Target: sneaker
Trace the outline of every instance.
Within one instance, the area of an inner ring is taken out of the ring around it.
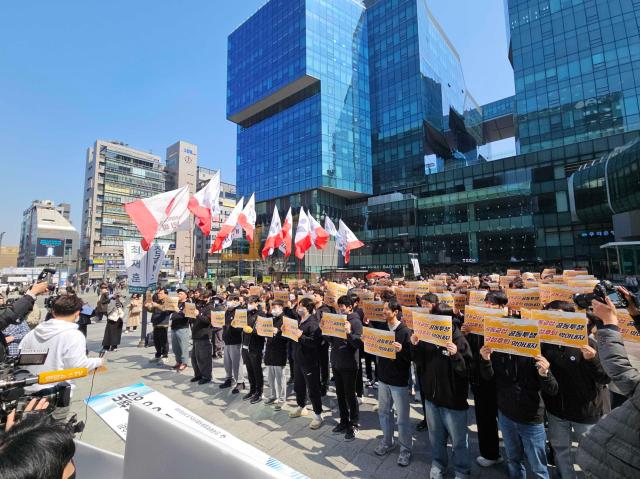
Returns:
[[[283,407],[283,401],[275,401],[274,404],[274,410],[277,411],[281,411]]]
[[[161,358],[154,357],[154,358],[149,359],[149,362],[152,363],[156,363],[160,362]]]
[[[181,363],[177,369],[178,372],[180,372],[184,370],[188,367],[187,364],[182,363],[182,365]]]
[[[358,430],[355,426],[351,426],[347,428],[344,438],[345,442],[351,442],[355,440]]]
[[[168,358],[164,357],[162,357],[159,362],[160,363],[164,365],[166,365],[168,361]]]
[[[332,429],[332,433],[335,434],[341,434],[347,431],[348,427],[346,424],[340,423],[339,423]]]
[[[203,378],[198,381],[198,385],[202,385],[207,384],[212,382],[212,380],[210,379]]]
[[[289,417],[292,418],[296,418],[306,416],[308,415],[308,411],[305,406],[305,408],[297,407],[296,409],[290,412]]]
[[[233,380],[231,379],[227,379],[223,382],[225,383],[220,384],[219,387],[221,389],[225,389],[231,387],[233,383]]]
[[[406,451],[401,451],[399,455],[397,460],[397,464],[402,467],[408,467],[411,461],[411,452],[404,450]]]
[[[197,376],[192,378],[191,377],[190,382],[194,383],[192,382],[197,382],[201,380],[203,378],[199,376]]]
[[[310,424],[310,429],[315,430],[319,429],[323,423],[323,419],[321,415],[315,415],[314,418]]]
[[[255,391],[250,391],[241,398],[244,400],[248,400],[253,398],[255,394]]]
[[[269,399],[265,399],[264,404],[267,405],[271,405],[275,403],[276,402],[276,398],[267,398]]]
[[[250,400],[250,404],[255,404],[261,402],[263,399],[262,395],[258,394],[255,394]]]
[[[443,472],[444,471],[435,465],[432,465],[430,471],[429,479],[443,479],[444,477]]]
[[[487,459],[482,456],[478,456],[476,459],[477,464],[484,468],[495,466],[493,465],[498,465],[503,463],[503,458],[501,457],[497,457],[499,458],[495,460]]]
[[[182,363],[176,363],[173,367],[172,365],[172,369],[176,369],[176,370],[180,368],[181,364]]]
[[[246,387],[245,386],[244,382],[240,383],[237,383],[233,389],[232,392],[232,394],[237,394],[242,390]]]
[[[419,422],[416,427],[416,430],[420,432],[428,429],[428,424],[426,420],[423,420]]]
[[[391,446],[387,446],[382,440],[374,450],[374,453],[378,456],[385,456],[395,449],[397,445],[397,443],[393,443]]]

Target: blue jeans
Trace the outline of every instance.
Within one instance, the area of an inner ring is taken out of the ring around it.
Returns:
[[[189,350],[190,328],[183,328],[176,330],[172,330],[172,346],[173,352],[176,358],[176,362],[182,364],[188,364]]]
[[[469,477],[471,469],[471,463],[468,440],[467,415],[467,410],[455,410],[437,406],[427,400],[425,404],[429,435],[432,451],[432,464],[443,472],[448,468],[447,437],[451,438],[453,453],[453,461],[456,477]]]
[[[398,417],[398,434],[400,450],[411,452],[412,448],[412,433],[410,425],[410,412],[409,387],[394,386],[378,381],[378,411],[379,419],[384,438],[385,445],[390,446],[393,444],[394,433],[395,427],[393,409],[395,407]]]
[[[555,463],[560,473],[561,479],[575,479],[577,476],[574,467],[575,459],[575,455],[572,449],[572,441],[574,437],[579,444],[581,439],[594,425],[573,422],[559,418],[547,412],[548,420],[548,437],[555,454]]]
[[[498,420],[500,429],[502,433],[507,460],[508,471],[510,479],[526,479],[526,472],[524,462],[524,458],[526,457],[534,477],[539,478],[548,479],[549,475],[547,467],[547,461],[545,448],[546,436],[543,424],[527,424],[514,421],[505,416],[499,410]]]

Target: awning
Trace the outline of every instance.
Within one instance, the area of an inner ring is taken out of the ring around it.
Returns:
[[[625,242],[615,242],[607,243],[603,245],[600,246],[600,249],[614,248],[623,247],[640,247],[640,241],[629,241]]]

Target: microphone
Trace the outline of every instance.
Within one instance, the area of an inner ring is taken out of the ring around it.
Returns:
[[[44,385],[85,377],[88,375],[88,368],[73,368],[64,370],[43,372],[38,374],[37,376],[29,376],[29,377],[17,380],[9,381],[4,380],[0,381],[0,390],[26,386],[37,384]]]

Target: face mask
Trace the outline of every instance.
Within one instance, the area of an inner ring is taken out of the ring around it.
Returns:
[[[303,308],[297,310],[297,313],[300,317],[304,317],[307,310]]]

